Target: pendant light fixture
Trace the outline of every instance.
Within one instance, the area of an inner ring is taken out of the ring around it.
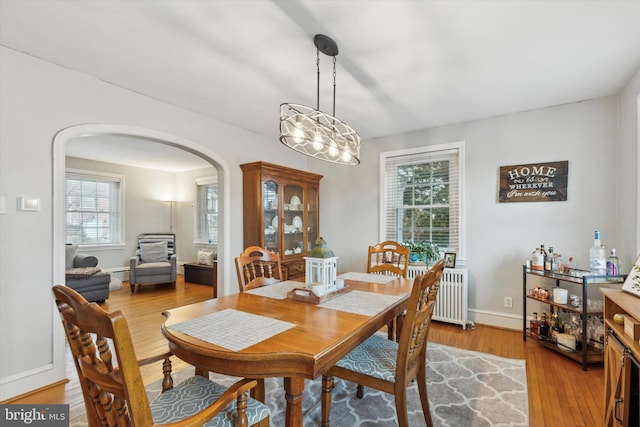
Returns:
[[[336,68],[337,44],[329,37],[318,33],[314,38],[314,43],[317,49],[317,104],[315,109],[299,104],[284,103],[280,105],[280,141],[285,145],[301,153],[321,160],[348,165],[358,165],[360,161],[360,135],[352,128],[335,117]],[[332,115],[320,111],[319,103],[320,85],[320,52],[333,58],[333,110]]]

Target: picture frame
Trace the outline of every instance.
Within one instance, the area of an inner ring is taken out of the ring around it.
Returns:
[[[445,264],[444,267],[447,268],[455,268],[456,262],[456,253],[452,252],[445,252],[444,257]]]
[[[640,298],[640,254],[632,266],[631,270],[628,275],[623,284],[622,289]]]

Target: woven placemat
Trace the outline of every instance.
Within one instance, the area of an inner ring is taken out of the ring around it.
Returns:
[[[220,311],[169,326],[170,329],[186,334],[198,339],[235,351],[239,351],[296,326],[295,324],[278,320],[272,318],[244,312],[233,309],[227,309]]]
[[[283,281],[271,285],[263,286],[246,291],[246,293],[267,297],[275,299],[286,299],[288,292],[297,287],[305,286],[303,283],[296,281]]]
[[[368,316],[374,316],[402,298],[401,296],[381,294],[356,290],[326,302],[318,305],[318,307],[326,308]]]
[[[338,276],[338,277],[346,280],[350,280],[366,282],[371,282],[381,284],[386,284],[396,279],[396,276],[392,276],[380,274],[366,273],[351,272],[347,272]]]

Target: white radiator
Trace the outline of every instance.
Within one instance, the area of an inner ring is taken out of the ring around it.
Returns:
[[[468,303],[467,299],[468,281],[468,269],[464,268],[445,268],[442,275],[434,312],[433,319],[450,323],[459,324],[465,329],[468,322]],[[421,274],[425,273],[427,267],[410,265],[408,271],[407,277],[412,279]]]

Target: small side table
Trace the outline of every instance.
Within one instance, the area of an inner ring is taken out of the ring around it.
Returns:
[[[213,286],[214,290],[214,298],[217,297],[217,261],[214,261],[212,266],[195,263],[184,263],[184,272],[185,282],[201,284]]]

